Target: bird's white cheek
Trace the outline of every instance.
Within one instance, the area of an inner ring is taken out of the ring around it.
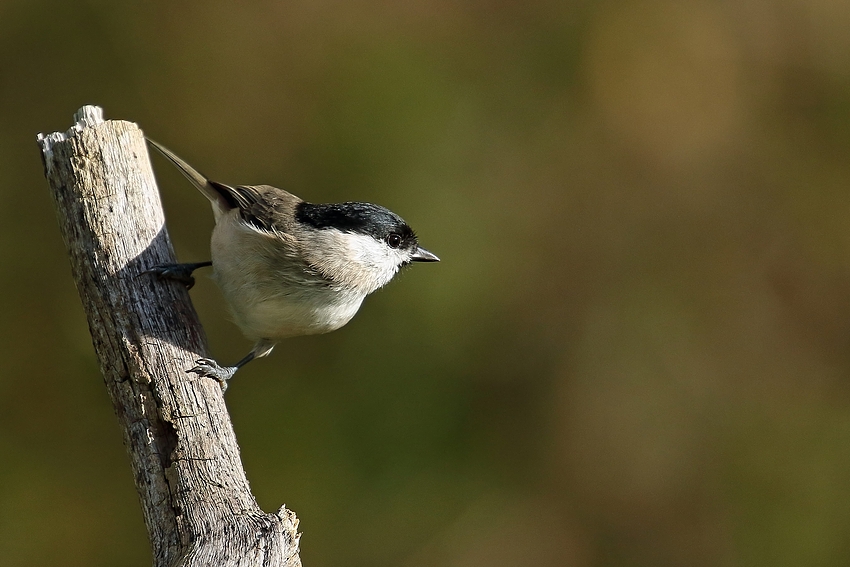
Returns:
[[[370,287],[370,293],[390,282],[406,259],[401,251],[389,248],[386,244],[376,241],[373,237],[358,235],[348,235],[348,242],[353,268],[366,286]]]
[[[368,294],[385,285],[391,280],[405,260],[404,253],[393,249],[369,236],[349,233],[333,230],[322,230],[316,236],[316,241],[319,245],[310,263],[320,270],[325,276],[350,288],[360,290],[363,294]]]

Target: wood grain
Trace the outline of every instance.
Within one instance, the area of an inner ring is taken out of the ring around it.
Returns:
[[[121,427],[148,531],[155,566],[300,566],[296,515],[284,507],[272,515],[262,512],[251,493],[240,459],[239,449],[218,382],[186,372],[198,357],[207,355],[206,339],[186,290],[177,283],[160,281],[144,271],[155,265],[175,261],[143,133],[135,124],[123,121],[103,121],[101,108],[86,106],[75,115],[75,126],[67,132],[39,136],[46,176],[54,201],[60,229],[69,254],[73,277],[84,306],[103,377]]]

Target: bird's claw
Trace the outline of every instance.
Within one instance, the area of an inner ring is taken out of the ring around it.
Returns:
[[[176,281],[183,284],[187,290],[192,288],[195,284],[195,278],[191,275],[195,268],[189,264],[161,264],[144,271],[143,273],[151,273],[156,275],[160,279],[166,279]]]
[[[225,367],[220,365],[214,360],[207,358],[201,358],[195,361],[196,366],[187,371],[203,377],[213,378],[219,382],[223,392],[227,390],[228,381],[234,374],[238,368],[234,366],[230,367]]]

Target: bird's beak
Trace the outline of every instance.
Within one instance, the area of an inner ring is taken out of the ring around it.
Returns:
[[[417,247],[417,248],[411,256],[410,261],[415,262],[437,262],[441,260],[434,254],[428,251],[421,247]]]

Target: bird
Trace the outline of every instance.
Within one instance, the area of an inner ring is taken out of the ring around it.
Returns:
[[[221,291],[233,320],[245,337],[254,342],[252,350],[233,366],[223,366],[210,358],[199,358],[189,372],[217,380],[224,391],[235,372],[254,359],[269,355],[279,340],[297,336],[327,333],[342,327],[354,317],[366,296],[389,283],[402,267],[415,262],[439,262],[439,257],[420,246],[416,234],[400,216],[382,206],[364,202],[316,204],[305,201],[285,190],[268,185],[228,185],[210,180],[163,145],[146,137],[148,143],[172,163],[211,202],[215,223],[210,243],[211,261],[193,263],[156,265],[145,271],[163,279],[177,280],[190,289],[194,283],[193,272],[198,268],[212,266],[214,280]]]

